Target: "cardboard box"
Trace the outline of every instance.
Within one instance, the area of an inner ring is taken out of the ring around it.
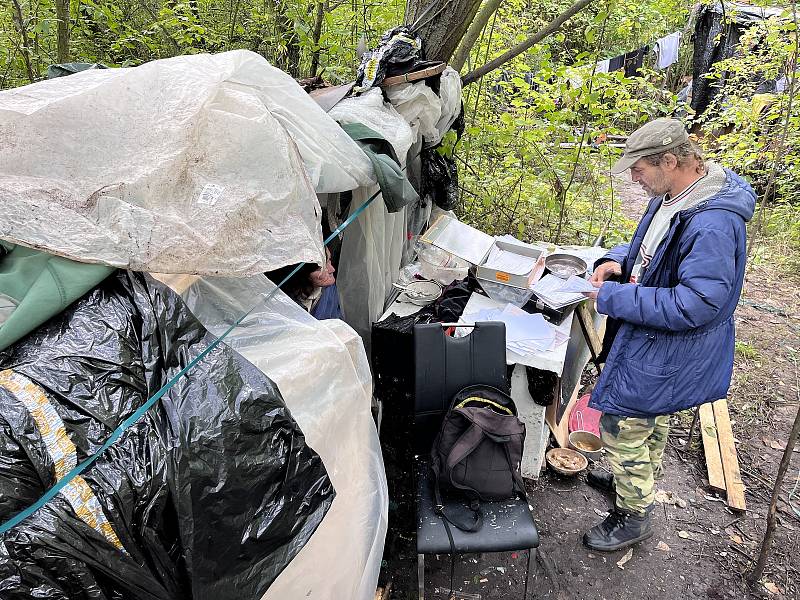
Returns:
[[[527,289],[541,278],[544,268],[544,262],[545,250],[522,242],[512,242],[508,240],[496,239],[495,244],[499,249],[516,254],[536,259],[536,262],[532,271],[525,275],[519,275],[485,267],[483,264],[488,256],[476,267],[476,278],[499,283],[513,287]]]

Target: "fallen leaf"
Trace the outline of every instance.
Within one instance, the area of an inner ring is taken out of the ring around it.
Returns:
[[[740,535],[733,534],[735,535],[730,536],[731,541],[732,541],[737,544],[743,544],[743,540]]]
[[[683,509],[687,508],[687,502],[684,500],[678,497],[676,497],[676,505]]]
[[[683,539],[691,539],[691,535],[688,531],[682,530],[677,532],[678,537],[682,538]]]
[[[716,535],[720,534],[720,530],[716,529],[711,529],[709,530],[711,534]]]
[[[780,589],[776,584],[766,581],[768,582],[764,582],[764,588],[771,594],[780,594],[782,593]]]
[[[783,451],[785,450],[785,446],[779,442],[775,441],[774,441],[770,443],[770,448],[777,450]]]
[[[656,549],[661,551],[668,552],[671,550],[670,546],[665,543],[665,542],[661,541],[657,544]]]
[[[628,550],[628,552],[616,563],[619,568],[624,570],[624,565],[629,561],[630,561],[633,555],[633,548],[632,548]]]

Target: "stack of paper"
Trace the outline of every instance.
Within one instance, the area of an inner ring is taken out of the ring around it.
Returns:
[[[528,275],[533,269],[536,263],[536,258],[525,256],[500,249],[496,245],[491,248],[489,255],[482,266],[486,268],[505,272],[514,275]]]
[[[558,291],[561,293],[581,293],[596,292],[598,288],[596,288],[587,280],[582,277],[573,275],[563,282],[562,286]]]
[[[569,305],[574,304],[586,299],[585,294],[568,291],[562,291],[565,285],[566,281],[551,274],[548,274],[536,283],[532,288],[536,297],[555,310]]]
[[[467,322],[492,321],[500,321],[506,324],[506,344],[508,349],[520,355],[525,355],[538,351],[549,351],[568,340],[568,337],[558,332],[539,314],[530,314],[508,303],[504,309],[483,309],[474,314],[463,315],[462,319]]]

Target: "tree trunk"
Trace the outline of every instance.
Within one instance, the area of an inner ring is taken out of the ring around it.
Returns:
[[[69,61],[69,0],[55,0],[55,7],[57,19],[57,59],[59,63],[64,63]]]
[[[12,0],[14,7],[13,19],[18,29],[20,36],[20,48],[23,59],[29,79],[32,84],[35,80],[35,75],[31,60],[30,51],[30,44],[21,7],[18,0]]]
[[[415,32],[423,39],[426,59],[430,60],[449,61],[462,38],[475,17],[483,0],[409,0],[407,4],[405,22],[414,25]]]
[[[457,71],[461,71],[468,58],[475,43],[491,17],[498,9],[503,0],[486,0],[461,41],[449,65]]]
[[[311,77],[315,77],[317,73],[321,48],[320,47],[320,43],[322,28],[324,20],[325,8],[326,3],[322,0],[318,0],[316,4],[316,11],[314,28],[313,33],[313,42],[314,46],[309,75]]]

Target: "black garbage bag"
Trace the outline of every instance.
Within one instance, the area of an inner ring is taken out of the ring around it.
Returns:
[[[376,48],[365,53],[358,68],[356,82],[356,88],[362,90],[378,86],[387,77],[411,72],[420,60],[424,59],[422,41],[405,26],[399,26],[385,32]]]
[[[327,512],[335,494],[319,456],[306,443],[273,381],[230,348],[220,343],[88,469],[42,509],[0,537],[0,598],[7,600],[38,598],[53,600],[195,600],[258,599],[305,544]],[[119,271],[70,308],[0,354],[0,521],[4,522],[34,502],[76,463],[95,452],[120,424],[214,340],[175,293],[146,275]]]
[[[421,154],[422,166],[422,195],[432,201],[443,210],[452,210],[456,207],[459,195],[457,166],[454,159],[442,155],[434,148],[428,148],[423,150]]]

